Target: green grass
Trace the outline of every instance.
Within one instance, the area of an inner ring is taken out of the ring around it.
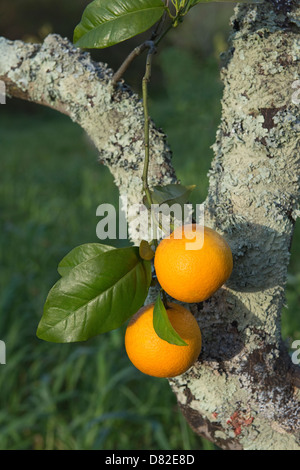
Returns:
[[[58,278],[57,264],[68,251],[79,244],[96,241],[96,209],[99,204],[109,202],[118,205],[118,194],[109,171],[97,162],[97,152],[90,144],[82,130],[65,116],[34,107],[34,113],[29,112],[31,105],[19,112],[12,112],[10,103],[0,108],[1,171],[0,176],[0,217],[1,221],[0,242],[0,338],[7,343],[7,364],[0,370],[0,449],[99,449],[130,450],[134,449],[165,450],[216,449],[213,445],[193,433],[179,411],[167,380],[148,377],[137,371],[128,360],[124,347],[124,327],[81,344],[50,344],[37,339],[35,333],[48,291]],[[212,61],[204,63],[199,71],[195,57],[182,51],[177,58],[175,49],[171,49],[162,56],[165,89],[155,90],[156,98],[151,100],[151,113],[156,122],[166,130],[174,153],[174,164],[183,184],[196,184],[198,188],[194,195],[197,201],[204,200],[208,182],[206,176],[212,156],[211,148],[220,114],[221,85],[219,81],[217,64]],[[299,281],[300,265],[297,257],[300,235],[298,226],[293,246],[293,253],[288,290],[288,307],[284,313],[283,327],[285,336],[300,337],[299,314]]]

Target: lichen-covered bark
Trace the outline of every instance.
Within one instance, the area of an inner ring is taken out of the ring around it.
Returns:
[[[214,147],[215,156],[209,176],[210,185],[206,205],[206,223],[224,233],[230,244],[234,255],[234,271],[228,284],[209,301],[194,307],[204,336],[203,351],[198,364],[187,374],[171,381],[172,387],[187,418],[196,430],[203,433],[224,448],[263,449],[300,449],[300,409],[299,394],[295,385],[299,381],[282,344],[280,329],[280,314],[285,300],[284,293],[292,237],[299,199],[300,158],[299,153],[299,105],[293,103],[293,83],[299,76],[299,6],[284,11],[267,6],[238,6],[232,19],[233,30],[230,49],[224,58],[222,73],[224,88],[222,120]]]
[[[224,88],[222,119],[214,147],[215,155],[209,176],[210,183],[206,204],[205,223],[224,234],[232,248],[234,259],[234,270],[229,282],[208,301],[190,307],[198,320],[203,334],[203,349],[198,362],[185,374],[169,381],[180,407],[195,432],[205,436],[225,449],[300,449],[300,419],[299,371],[291,362],[281,338],[280,323],[294,224],[298,214],[299,194],[299,105],[292,97],[295,91],[293,84],[299,77],[299,43],[300,7],[293,1],[272,0],[262,5],[239,5],[232,20],[231,46],[224,58],[222,73]],[[112,73],[105,65],[93,63],[89,57],[58,36],[50,35],[41,46],[0,39],[0,78],[6,82],[9,94],[44,104],[67,114],[87,132],[99,150],[100,160],[110,168],[122,196],[127,197],[129,206],[142,201],[141,177],[143,156],[143,113],[140,101],[123,85],[114,91],[110,82]],[[165,136],[151,124],[151,151],[150,184],[176,181]]]

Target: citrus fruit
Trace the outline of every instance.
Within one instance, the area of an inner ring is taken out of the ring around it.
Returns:
[[[125,346],[127,354],[134,366],[142,372],[148,375],[156,377],[174,377],[183,373],[189,369],[197,359],[200,353],[201,347],[201,333],[197,321],[190,311],[183,307],[174,303],[169,303],[166,310],[170,321],[173,327],[181,337],[187,344],[187,346],[180,346],[169,343],[158,336],[155,331],[153,325],[153,315],[154,303],[141,308],[131,319],[127,327],[125,335]]]
[[[211,228],[203,227],[201,233],[201,227],[193,224],[175,229],[168,238],[163,239],[158,246],[155,253],[154,264],[158,281],[163,289],[172,297],[177,300],[188,303],[204,301],[223,285],[230,276],[233,268],[233,261],[231,249],[223,237]],[[195,235],[196,231],[199,237],[203,243],[199,244]]]

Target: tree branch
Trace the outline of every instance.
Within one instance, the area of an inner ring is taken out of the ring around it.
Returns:
[[[113,86],[116,86],[117,84],[123,76],[126,70],[129,68],[133,61],[147,49],[148,49],[152,46],[153,42],[151,41],[145,41],[145,42],[135,48],[128,56],[115,73],[112,78],[112,82]]]
[[[129,236],[130,234],[130,221],[136,217],[135,207],[142,202],[143,195],[142,178],[144,155],[143,105],[140,99],[125,85],[114,88],[112,82],[113,73],[105,64],[92,62],[89,54],[78,49],[67,40],[57,35],[49,35],[41,45],[31,44],[0,38],[0,79],[6,83],[8,95],[45,105],[67,115],[85,130],[98,150],[100,162],[108,166],[119,189],[122,203],[126,202],[129,209]],[[149,166],[149,187],[166,182],[176,182],[175,172],[171,164],[171,154],[165,134],[150,121],[149,131],[151,142],[151,148]],[[135,244],[135,238],[135,233],[130,237]]]

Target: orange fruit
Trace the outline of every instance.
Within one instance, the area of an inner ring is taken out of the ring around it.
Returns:
[[[127,354],[129,358],[135,367],[145,374],[156,377],[174,377],[183,373],[189,369],[197,359],[201,350],[201,333],[197,321],[190,311],[183,307],[171,302],[166,310],[170,321],[173,327],[181,337],[187,344],[187,346],[180,346],[169,343],[158,336],[153,327],[153,315],[154,303],[141,308],[131,319],[127,327],[125,335],[125,346]]]
[[[233,268],[233,261],[231,249],[223,237],[215,231],[207,227],[202,227],[203,233],[198,225],[193,224],[177,228],[169,237],[162,240],[158,246],[155,253],[154,264],[158,281],[163,289],[172,297],[180,301],[189,303],[204,301],[220,288],[230,276]],[[198,248],[196,235],[195,237],[196,230],[199,237],[203,243],[202,247]],[[205,236],[200,237],[202,232]],[[194,240],[191,239],[194,233]],[[194,244],[196,249],[192,249]]]

